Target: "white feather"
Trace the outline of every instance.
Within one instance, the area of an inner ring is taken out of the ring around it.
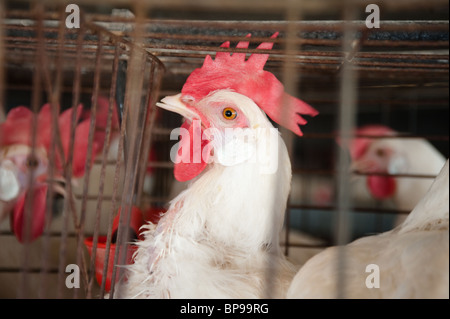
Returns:
[[[15,199],[19,194],[20,190],[20,186],[19,182],[16,177],[17,174],[15,170],[15,166],[12,162],[8,160],[1,161],[0,172],[0,201],[4,201],[6,202]]]
[[[422,138],[390,138],[388,139],[382,139],[372,142],[365,155],[373,153],[378,149],[384,149],[389,148],[395,152],[391,157],[388,167],[391,171],[385,173],[400,174],[425,175],[437,175],[447,159],[429,142]],[[424,196],[433,182],[433,179],[426,178],[406,177],[396,177],[397,185],[395,194],[391,199],[385,200],[383,204],[388,206],[392,206],[399,210],[411,211],[422,197]],[[354,202],[360,205],[373,201],[372,197],[367,189],[365,176],[355,176],[353,180],[352,191],[354,195]]]
[[[130,275],[126,284],[120,291],[120,297],[159,298],[244,298],[283,297],[295,272],[293,267],[285,258],[279,245],[279,236],[283,223],[287,197],[290,189],[291,169],[288,153],[281,137],[277,134],[278,150],[270,154],[269,161],[278,163],[278,169],[271,174],[264,172],[263,165],[256,157],[258,152],[254,152],[247,160],[231,166],[225,166],[215,162],[209,165],[203,173],[191,182],[187,188],[171,201],[170,207],[155,230],[150,229],[145,232],[146,239],[138,244],[139,248],[135,257],[135,262],[130,268]],[[230,91],[218,91],[210,98],[229,99],[239,104],[252,125],[259,128],[273,128],[259,107],[246,97]],[[267,141],[262,130],[255,130],[254,149],[265,148]]]
[[[300,270],[295,277],[287,294],[288,298],[333,298],[337,296],[338,276],[343,275],[345,280],[344,297],[351,298],[449,298],[449,160],[445,165],[427,193],[417,205],[402,225],[388,232],[375,236],[364,237],[355,241],[344,247],[345,266],[340,273],[337,263],[339,247],[331,247],[311,258]],[[368,274],[365,267],[373,263],[379,267],[380,283],[379,288],[369,288],[365,285]]]

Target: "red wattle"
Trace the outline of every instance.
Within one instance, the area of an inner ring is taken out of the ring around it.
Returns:
[[[177,154],[176,163],[174,169],[174,175],[177,180],[182,182],[190,180],[197,176],[204,170],[208,163],[207,162],[210,155],[209,144],[207,140],[202,140],[202,136],[203,132],[198,122],[191,122],[193,123],[184,122],[181,128],[188,129],[189,135],[185,137],[181,136],[180,144]],[[203,152],[205,156],[202,156]]]
[[[27,191],[19,197],[14,207],[11,218],[11,227],[18,240],[23,243],[32,242],[43,233],[45,226],[46,200],[48,185],[43,185],[34,189],[33,200],[31,207],[30,221],[26,220],[25,214],[25,210]],[[28,226],[24,223],[29,223],[29,232],[27,235],[25,227]]]
[[[372,195],[377,199],[386,199],[393,196],[395,192],[396,186],[396,182],[393,177],[385,176],[377,176],[368,176],[367,180],[367,184]]]

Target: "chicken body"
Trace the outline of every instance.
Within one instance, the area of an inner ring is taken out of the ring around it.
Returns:
[[[239,106],[238,113],[248,119],[248,129],[252,130],[252,139],[227,141],[222,146],[215,144],[213,160],[201,175],[194,179],[187,188],[173,200],[167,212],[155,229],[151,225],[145,234],[146,240],[138,243],[139,248],[135,257],[135,263],[130,266],[130,276],[127,282],[124,297],[157,298],[243,298],[283,297],[295,272],[294,268],[285,258],[279,246],[279,235],[283,223],[287,197],[290,189],[291,167],[285,144],[277,132],[276,139],[276,151],[267,153],[268,157],[261,160],[259,150],[267,150],[269,140],[267,130],[273,128],[265,115],[252,100],[240,94],[222,89],[209,96],[207,103],[218,101],[232,101],[233,105]],[[219,154],[223,153],[220,148],[225,149],[235,148],[241,150],[246,147],[256,150],[243,159],[238,159],[236,163],[223,165]],[[266,172],[266,166],[269,162],[278,164],[274,172]],[[171,100],[160,106],[171,108]]]
[[[358,298],[449,298],[449,164],[448,160],[431,187],[402,224],[394,229],[379,235],[366,237],[357,240],[342,248],[345,263],[342,271],[338,270],[338,262],[339,247],[333,247],[329,248],[310,259],[300,270],[294,278],[287,294],[287,298],[333,298],[337,297],[338,276],[342,275],[344,279],[343,295],[338,297]]]
[[[291,179],[291,167],[286,147],[277,130],[272,125],[266,116],[300,136],[302,133],[299,126],[308,123],[301,115],[315,116],[319,113],[306,103],[284,92],[284,87],[272,73],[263,70],[269,54],[252,54],[247,60],[245,53],[217,52],[214,60],[207,55],[202,66],[194,70],[187,79],[180,94],[164,98],[158,106],[181,115],[186,119],[179,131],[180,141],[171,152],[171,159],[175,162],[174,175],[179,182],[190,181],[188,187],[171,202],[168,210],[157,226],[149,224],[143,241],[139,242],[134,264],[129,267],[129,278],[119,290],[118,297],[161,298],[241,298],[284,297],[295,270],[282,253],[279,241]],[[262,42],[257,49],[271,50],[274,42]],[[249,47],[249,41],[241,41],[235,46],[240,49]],[[227,41],[221,47],[229,48],[231,42]],[[277,38],[278,31],[271,38]]]

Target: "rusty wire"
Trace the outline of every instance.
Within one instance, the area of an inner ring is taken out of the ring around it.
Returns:
[[[448,21],[383,21],[383,35],[376,30],[368,31],[361,20],[348,25],[341,21],[204,21],[143,19],[141,15],[139,44],[148,52],[159,58],[172,75],[185,77],[195,68],[200,66],[206,54],[214,55],[217,51],[253,53],[262,52],[257,49],[218,48],[221,42],[228,41],[236,42],[242,40],[247,33],[254,31],[255,35],[248,39],[253,46],[267,40],[267,35],[280,30],[280,36],[274,40],[275,46],[267,63],[267,68],[284,76],[283,82],[295,92],[309,84],[304,79],[311,75],[338,76],[344,65],[364,79],[359,88],[384,88],[395,87],[412,88],[435,87],[439,90],[448,88],[449,49],[448,36]],[[80,72],[82,62],[95,69],[95,74],[100,74],[106,67],[97,62],[103,60],[116,66],[119,52],[124,55],[130,55],[130,43],[135,43],[135,20],[92,14],[88,18],[97,23],[86,31],[86,37],[76,36],[75,32],[67,30],[64,40],[64,57],[76,63],[58,66],[60,70],[73,67]],[[112,209],[108,216],[107,249],[106,262],[109,253],[112,220],[119,206],[127,212],[132,201],[129,193],[122,196],[119,184],[119,175],[125,170],[130,174],[126,185],[132,189],[137,187],[139,201],[145,205],[157,202],[166,202],[172,198],[141,194],[142,182],[137,175],[145,169],[143,155],[156,137],[169,135],[171,129],[155,122],[155,113],[151,108],[145,122],[149,129],[142,132],[129,132],[123,125],[120,134],[119,153],[127,149],[135,153],[141,165],[136,166],[122,162],[119,155],[116,160],[97,159],[95,164],[115,165],[113,195],[102,194],[101,199],[112,203]],[[42,13],[45,19],[40,27],[33,24],[33,16],[24,11],[8,11],[2,26],[4,42],[0,49],[0,54],[17,51],[21,54],[7,56],[9,62],[19,64],[34,58],[37,44],[44,46],[47,53],[56,54],[60,48],[61,42],[58,26],[59,15],[50,12]],[[77,238],[77,264],[83,265],[82,247],[85,207],[81,216],[76,215],[75,202],[68,202],[65,209],[76,226],[74,230],[67,229],[63,230],[63,239]],[[81,79],[76,76],[73,86],[62,83],[58,89],[60,93],[73,92],[72,108],[77,105],[80,94],[114,93],[99,84],[102,79],[96,79],[97,86],[81,85]],[[22,272],[22,276],[42,272],[61,275],[63,260],[58,269],[49,268],[44,264],[43,269],[27,264],[27,253],[25,251],[23,269],[11,268],[0,269],[9,272]],[[351,56],[347,55],[351,50],[341,47],[345,30],[364,35],[357,37],[360,41]],[[325,175],[336,176],[337,170],[293,167],[293,173]],[[321,210],[335,212],[340,208],[335,205],[324,206],[304,204],[299,205],[290,203],[287,209]],[[394,138],[425,138],[429,140],[448,141],[448,135],[405,133]],[[41,73],[36,71],[35,83],[31,86],[27,84],[5,83],[4,89],[40,89]],[[331,132],[305,132],[303,139],[334,140],[338,134]],[[93,284],[94,276],[92,264],[83,266],[88,289],[87,297],[94,297]],[[405,214],[409,212],[379,208],[351,207],[354,212],[390,213]],[[99,199],[87,192],[88,185],[85,181],[83,194],[74,194],[74,200],[85,202]],[[162,160],[147,162],[149,167],[167,170],[173,168],[173,163]],[[126,246],[125,228],[129,215],[121,218],[118,244]],[[313,95],[313,101],[320,105],[337,104],[339,99]],[[138,137],[139,142],[146,144],[142,150],[138,145],[124,145],[123,141],[126,134]],[[427,99],[428,104],[449,106],[445,94]],[[285,239],[286,251],[291,247],[319,248],[324,246],[306,245],[289,242],[288,232]],[[384,103],[390,98],[379,96],[360,100],[375,105]],[[149,90],[160,91],[161,73],[149,85]],[[151,95],[151,105],[162,96],[178,89],[171,87],[159,95]],[[398,174],[394,177],[434,178],[430,175],[413,174]],[[62,236],[60,231],[46,231],[46,238]],[[102,39],[97,33],[100,27],[111,31]],[[36,110],[40,104],[37,91],[32,102]],[[374,81],[388,74],[391,79],[378,84]],[[150,60],[150,70],[161,67],[155,60]],[[409,101],[392,101],[392,105],[407,106]],[[23,278],[20,297],[25,296],[26,289]],[[287,73],[292,65],[301,75]],[[133,82],[143,89],[142,79],[136,78]],[[104,296],[105,275],[99,295]],[[99,224],[94,227],[95,239],[99,234]],[[120,257],[117,249],[114,263],[119,263]],[[61,246],[60,254],[63,258],[67,251]],[[103,271],[104,276],[109,264],[105,263]],[[68,182],[66,188],[68,192],[73,193]],[[0,78],[0,98],[2,93],[2,83]],[[98,202],[97,215],[102,207]],[[99,46],[104,55],[100,57]],[[362,176],[366,173],[353,172]],[[356,88],[349,88],[350,94]],[[287,147],[293,147],[292,140]],[[337,112],[335,107],[329,112]],[[416,38],[418,32],[423,36]],[[10,235],[9,231],[0,233]],[[104,186],[101,180],[100,189]]]
[[[32,104],[35,114],[39,109],[43,89],[52,103],[53,129],[57,129],[56,121],[60,111],[56,109],[62,93],[72,94],[72,110],[76,109],[84,92],[98,97],[99,93],[113,96],[116,92],[108,90],[100,75],[118,68],[110,65],[122,60],[127,60],[133,50],[141,55],[146,63],[151,65],[152,72],[145,75],[145,83],[134,88],[134,96],[148,95],[145,103],[131,103],[136,114],[146,114],[147,107],[156,103],[163,66],[159,61],[141,49],[98,26],[86,24],[80,33],[66,29],[62,23],[53,24],[51,28],[47,28],[48,21],[43,20],[43,6],[38,5],[42,12],[34,26],[12,25],[7,22],[2,24],[2,29],[7,31],[1,46],[5,49],[6,65],[18,68],[21,65],[35,69],[33,83],[17,85],[9,82],[5,90],[16,88],[23,90],[34,90]],[[69,255],[68,238],[76,240],[76,264],[80,266],[83,284],[87,289],[85,297],[93,297],[92,282],[95,277],[93,266],[86,265],[84,248],[86,203],[93,200],[97,201],[97,222],[93,225],[94,239],[99,235],[99,213],[102,209],[102,200],[112,200],[114,211],[117,207],[116,201],[123,202],[117,173],[122,175],[124,166],[120,162],[121,155],[116,161],[105,160],[109,140],[105,145],[103,156],[104,160],[96,159],[102,166],[98,196],[88,195],[90,165],[92,153],[92,144],[93,134],[96,130],[94,121],[96,105],[95,98],[90,111],[91,121],[85,177],[82,194],[74,195],[71,182],[65,183],[65,191],[68,196],[64,202],[62,230],[56,231],[47,229],[44,234],[42,264],[40,270],[33,264],[29,264],[30,245],[24,245],[21,268],[0,267],[0,272],[19,273],[21,278],[17,290],[17,297],[48,297],[49,287],[54,288],[50,296],[68,297],[64,285],[66,274],[65,269]],[[104,176],[105,166],[117,164],[112,196],[103,196],[102,191],[105,181]],[[73,158],[76,117],[75,110],[72,114],[71,140],[67,162],[63,163],[67,180],[71,180],[71,158]],[[52,237],[60,237],[59,262],[58,267],[50,266],[48,262],[50,241]],[[40,273],[42,284],[34,296],[28,286],[30,275]],[[52,129],[52,135],[56,140],[56,148],[52,146],[59,154],[59,158],[64,160],[59,134]],[[127,142],[136,141],[137,155],[142,145],[150,138],[151,132],[147,132],[146,139],[132,139]],[[90,68],[95,75],[91,87],[82,74]],[[58,284],[56,289],[46,275],[58,275]],[[137,176],[137,170],[128,170],[128,181]],[[55,61],[56,78],[52,79],[50,75],[50,68]],[[68,72],[73,72],[74,76],[72,84],[68,86],[67,77]],[[131,79],[141,74],[135,69],[127,75]],[[27,215],[31,212],[31,199],[27,199]],[[127,198],[133,198],[134,188],[129,188]],[[127,160],[128,165],[133,165],[135,154]],[[79,290],[74,290],[73,298],[80,298]],[[81,212],[77,207],[75,201],[82,203]],[[96,245],[94,245],[92,262],[95,260]],[[8,231],[1,231],[1,235],[13,235]],[[28,15],[31,22],[37,17]],[[110,102],[110,112],[117,112],[112,107]],[[116,213],[112,210],[109,216],[113,217]],[[105,133],[109,139],[109,127]],[[7,69],[1,64],[2,72]],[[50,164],[54,166],[54,161],[50,160]],[[68,44],[67,37],[72,40]],[[47,216],[50,210],[47,206]],[[10,37],[11,32],[16,35]],[[51,44],[46,41],[50,39]]]

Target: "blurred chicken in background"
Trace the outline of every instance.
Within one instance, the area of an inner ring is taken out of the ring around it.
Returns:
[[[75,116],[72,109],[67,109],[59,115],[56,130],[58,136],[52,136],[52,112],[50,104],[45,104],[36,116],[36,128],[35,132],[36,140],[34,149],[32,149],[33,122],[34,114],[29,108],[22,106],[13,108],[7,115],[6,121],[0,124],[0,199],[3,203],[2,214],[3,219],[9,214],[11,219],[11,227],[19,242],[29,242],[35,240],[51,222],[46,216],[48,192],[50,186],[55,195],[67,196],[64,188],[66,167],[70,148],[72,120],[74,115],[76,123],[75,127],[73,160],[71,162],[71,169],[72,183],[77,184],[77,180],[83,177],[88,150],[88,146],[90,126],[90,110],[84,110],[81,104],[77,106]],[[109,103],[107,99],[100,96],[97,100],[97,108],[95,121],[96,129],[93,134],[91,164],[94,160],[96,155],[102,151],[106,136],[105,132]],[[50,149],[53,144],[56,144],[55,160],[52,181],[49,170],[50,160],[49,158]],[[29,221],[26,215],[26,203],[30,196],[32,208]],[[117,125],[117,118],[113,116],[113,126]],[[62,153],[57,151],[60,144]]]
[[[434,182],[403,223],[394,229],[374,236],[363,237],[343,247],[331,247],[313,257],[302,267],[294,278],[287,294],[287,298],[381,298],[385,299],[400,298],[449,298],[449,164],[448,159]],[[339,263],[339,253],[345,258],[345,263]],[[340,275],[344,281],[339,280]],[[338,287],[343,282],[344,286]]]
[[[404,211],[411,211],[419,201],[426,193],[433,182],[433,177],[438,174],[445,162],[445,158],[430,142],[423,138],[417,138],[399,137],[399,133],[384,125],[367,125],[356,130],[355,135],[371,136],[375,138],[356,137],[350,143],[351,168],[352,172],[367,174],[366,176],[356,175],[352,177],[352,192],[355,205],[366,205],[375,199],[380,202],[382,207],[389,207]],[[412,175],[426,175],[427,177],[388,176],[389,174]],[[397,222],[398,225],[404,220],[405,216],[401,216]]]
[[[355,131],[355,135],[362,136],[353,138],[348,144],[349,150],[350,168],[352,175],[350,183],[351,190],[350,194],[353,206],[359,209],[376,209],[397,210],[403,212],[410,212],[427,191],[445,162],[445,158],[430,142],[423,138],[401,137],[399,133],[386,126],[377,124],[362,126]],[[290,223],[295,229],[310,235],[331,241],[333,232],[333,214],[325,208],[335,206],[336,195],[334,175],[296,174],[292,177],[291,204],[295,205],[316,206],[315,210],[301,209],[293,209],[290,218]],[[389,230],[398,225],[406,218],[407,214],[383,214],[367,212],[356,212],[351,214],[352,225],[351,229],[353,238]],[[399,174],[400,176],[390,176]]]

